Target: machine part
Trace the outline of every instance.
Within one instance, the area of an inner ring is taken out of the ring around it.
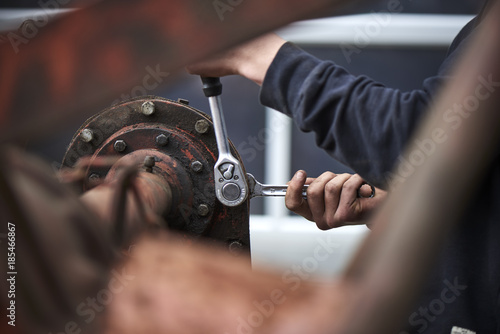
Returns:
[[[94,137],[93,131],[89,129],[83,129],[81,133],[81,138],[84,142],[88,143],[92,141]]]
[[[199,134],[203,134],[207,133],[210,127],[210,123],[205,120],[198,120],[195,124],[195,129]]]
[[[161,134],[156,137],[156,142],[158,146],[166,146],[168,144],[169,140],[169,139],[166,135],[162,134]]]
[[[253,175],[247,172],[247,180],[249,187],[249,196],[250,198],[263,196],[272,197],[285,196],[287,191],[288,187],[287,185],[266,185],[261,183],[257,181]],[[307,192],[308,185],[305,185],[302,194],[303,198],[307,198]]]
[[[155,165],[155,157],[153,156],[146,156],[144,160],[144,161],[143,165],[145,169],[148,173],[152,173],[153,168]]]
[[[236,207],[227,207],[218,202],[215,194],[214,175],[210,166],[214,166],[218,155],[215,133],[207,131],[200,136],[200,132],[195,129],[194,124],[201,124],[208,130],[212,125],[211,119],[205,114],[184,104],[152,96],[148,96],[123,102],[107,109],[87,120],[73,137],[63,160],[63,167],[74,167],[81,158],[89,159],[83,180],[78,183],[82,193],[87,192],[103,182],[108,183],[115,179],[120,169],[135,166],[156,176],[160,176],[166,180],[171,189],[171,209],[163,217],[170,228],[183,232],[185,237],[204,236],[225,242],[229,240],[241,240],[249,251],[249,232],[248,228],[249,208],[249,200]],[[115,143],[120,140],[127,144],[126,150],[120,154],[119,159],[109,166],[98,162],[108,158],[117,156]],[[92,128],[95,136],[91,144],[82,140],[80,133],[86,128]],[[149,115],[142,113],[143,105],[154,105],[155,112]],[[229,148],[237,163],[242,163],[233,145],[229,143]]]
[[[209,214],[210,210],[207,204],[201,204],[198,208],[198,210],[197,211],[199,216],[205,217]]]
[[[98,174],[94,173],[93,172],[90,176],[89,174],[89,182],[92,182],[90,183],[95,184],[100,181],[100,176]]]
[[[116,152],[120,153],[126,150],[127,146],[126,142],[122,140],[116,140],[114,144],[114,148]]]
[[[243,248],[243,244],[239,241],[232,241],[231,243],[230,241],[228,248],[230,253],[235,256],[239,256],[242,252]]]
[[[219,201],[223,204],[230,207],[237,206],[245,202],[248,197],[248,187],[243,169],[238,160],[231,154],[222,108],[220,97],[222,90],[222,85],[219,78],[202,77],[203,89],[206,97],[208,97],[213,119],[214,130],[219,153],[217,161],[214,166],[214,176],[220,181],[215,184],[216,195]]]
[[[141,106],[141,111],[143,115],[150,116],[155,113],[155,106],[153,102],[151,101],[145,101]]]
[[[192,161],[191,167],[194,172],[199,173],[203,170],[203,164],[199,161],[194,161],[193,163]]]

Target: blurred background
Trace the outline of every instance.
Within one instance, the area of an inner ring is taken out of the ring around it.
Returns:
[[[420,88],[424,79],[435,74],[445,56],[449,45],[456,34],[479,10],[483,1],[469,0],[387,0],[366,2],[350,6],[336,16],[295,23],[278,31],[281,36],[296,43],[319,58],[334,61],[356,75],[366,75],[390,87],[406,91]],[[326,171],[351,172],[348,168],[333,159],[316,147],[314,135],[310,133],[301,133],[289,119],[274,111],[265,109],[259,102],[259,87],[252,82],[239,77],[228,77],[221,80],[224,86],[222,98],[229,137],[241,154],[246,170],[263,182],[277,184],[286,183],[297,169],[304,169],[312,178]],[[327,232],[319,231],[313,223],[292,215],[286,210],[283,199],[264,199],[258,198],[251,201],[251,241],[254,266],[263,266],[283,270],[297,264],[304,265],[311,257],[320,239],[332,245],[332,255],[311,270],[311,274],[322,276],[335,274],[346,264],[353,251],[368,231],[364,226],[342,228]],[[174,100],[180,98],[190,100],[190,105],[209,114],[208,102],[202,92],[199,78],[187,75],[182,69],[152,91],[145,91],[149,95],[156,95]],[[56,0],[2,0],[0,4],[0,30],[9,29]],[[57,139],[47,143],[26,143],[29,149],[36,152],[57,168],[74,132],[78,129],[69,127],[59,133]],[[145,88],[123,93],[117,100],[143,95]],[[398,3],[398,12],[388,17],[387,12],[394,2]],[[76,7],[91,1],[71,1],[67,4]],[[345,53],[355,47],[359,52]]]

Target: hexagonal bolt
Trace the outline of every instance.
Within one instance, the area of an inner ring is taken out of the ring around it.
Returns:
[[[239,241],[234,241],[230,243],[228,247],[229,251],[232,255],[238,256],[241,252],[243,249],[243,244]]]
[[[203,170],[203,164],[199,161],[195,161],[191,163],[191,168],[194,172],[199,173]]]
[[[87,128],[81,131],[80,136],[81,140],[87,143],[91,142],[94,138],[94,134],[92,130]]]
[[[161,134],[157,136],[155,140],[157,145],[160,146],[166,146],[169,142],[169,137],[163,134]]]
[[[204,134],[208,132],[210,125],[208,121],[204,120],[198,120],[195,125],[195,130],[200,134]]]
[[[207,204],[202,204],[198,206],[197,211],[198,215],[202,217],[207,217],[210,211],[210,210]]]
[[[155,157],[153,156],[146,156],[144,160],[143,166],[144,166],[147,172],[152,172],[152,169],[155,165]]]
[[[116,141],[115,141],[114,145],[113,145],[116,152],[120,153],[125,151],[127,147],[127,145],[125,141],[123,140],[118,140]]]
[[[155,106],[153,102],[151,101],[147,101],[143,103],[141,107],[141,113],[146,116],[150,116],[150,115],[154,114],[155,110]]]

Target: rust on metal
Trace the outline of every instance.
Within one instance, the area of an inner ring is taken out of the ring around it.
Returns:
[[[248,223],[249,202],[234,208],[225,207],[216,200],[214,186],[213,169],[218,153],[213,131],[202,134],[195,130],[195,125],[201,121],[206,122],[207,127],[213,127],[209,116],[185,104],[153,96],[148,96],[123,102],[108,108],[86,121],[74,135],[63,160],[63,166],[73,168],[81,158],[86,159],[88,167],[79,185],[82,192],[90,190],[97,185],[92,179],[111,181],[119,168],[132,165],[142,167],[147,156],[156,160],[151,168],[152,173],[162,176],[170,185],[172,196],[171,210],[164,217],[169,227],[179,231],[186,232],[186,236],[203,236],[229,243],[232,239],[240,241],[248,254],[250,245]],[[93,128],[94,138],[93,142],[87,142],[82,139],[81,132],[88,128]],[[111,157],[118,157],[118,161],[112,165],[92,164],[93,160],[99,161]],[[148,103],[155,106],[155,112],[143,114],[142,109]],[[126,143],[118,152],[116,148],[116,143]],[[237,157],[237,152],[232,145],[233,152]]]

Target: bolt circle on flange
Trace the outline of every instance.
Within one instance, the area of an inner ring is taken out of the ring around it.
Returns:
[[[163,217],[171,229],[185,231],[187,236],[200,236],[228,240],[239,240],[248,248],[249,241],[248,230],[248,203],[235,207],[227,207],[217,200],[215,190],[214,174],[209,167],[215,164],[217,156],[217,147],[212,123],[209,116],[189,106],[162,98],[148,96],[143,98],[137,98],[121,102],[95,115],[87,121],[73,139],[64,157],[63,166],[74,167],[80,158],[87,157],[91,158],[91,164],[86,173],[87,177],[81,181],[82,192],[88,191],[107,179],[111,180],[118,170],[118,161],[109,167],[102,158],[116,159],[117,152],[114,147],[116,140],[123,140],[128,147],[120,154],[119,161],[128,162],[127,157],[148,152],[135,162],[142,173],[148,167],[144,166],[145,155],[155,156],[155,166],[151,170],[160,177],[167,177],[172,187],[172,211]],[[93,130],[91,145],[82,141],[81,132],[86,129]],[[154,114],[147,118],[143,113],[142,105],[154,107]],[[198,160],[202,166],[201,172],[197,172],[197,166],[191,164]],[[238,156],[236,149],[232,145],[233,155]]]
[[[115,151],[119,153],[121,153],[125,151],[127,147],[127,145],[125,141],[123,140],[116,140],[113,146]]]

